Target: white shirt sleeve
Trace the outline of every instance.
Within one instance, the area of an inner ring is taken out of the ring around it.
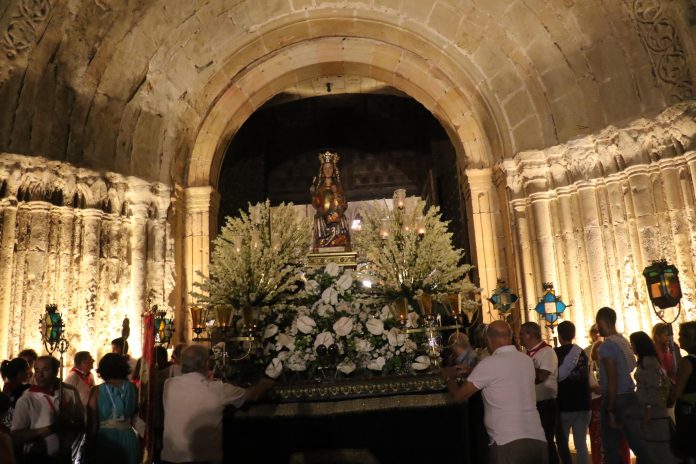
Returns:
[[[12,431],[27,429],[31,426],[31,420],[29,408],[29,401],[27,397],[23,396],[18,399],[14,410],[11,427]]]
[[[489,357],[484,359],[475,366],[472,372],[468,376],[467,380],[473,384],[477,389],[482,390],[486,387],[491,384],[494,379],[495,371],[492,358]]]

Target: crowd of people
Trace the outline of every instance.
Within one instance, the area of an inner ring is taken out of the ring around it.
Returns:
[[[23,350],[16,358],[2,362],[1,372],[4,383],[0,401],[0,464],[27,464],[102,463],[136,464],[142,461],[144,430],[138,430],[138,388],[140,384],[138,362],[128,357],[124,340],[117,339],[112,342],[112,351],[101,358],[97,366],[98,382],[93,373],[94,359],[88,351],[75,352],[72,369],[61,383],[59,376],[60,363],[54,356],[38,356],[34,350]],[[163,463],[198,462],[222,462],[222,413],[227,405],[241,406],[244,402],[257,400],[273,383],[264,379],[256,385],[245,389],[212,378],[211,350],[201,346],[180,344],[174,348],[171,359],[167,361],[167,350],[157,346],[155,353],[156,372],[151,377],[154,387],[152,426],[155,446],[150,460]]]
[[[584,349],[574,343],[576,330],[572,322],[564,321],[557,328],[559,346],[553,348],[543,340],[541,327],[535,321],[520,325],[518,342],[510,325],[504,321],[496,321],[487,326],[481,336],[484,349],[474,350],[465,335],[455,333],[450,340],[451,353],[441,373],[454,400],[466,400],[481,394],[484,408],[483,420],[488,436],[488,460],[492,463],[528,463],[629,464],[632,450],[638,464],[651,463],[696,463],[696,338],[696,321],[680,324],[678,345],[673,340],[670,324],[660,323],[653,328],[652,337],[644,332],[634,332],[627,339],[616,330],[616,312],[609,307],[599,309],[589,335],[591,344]],[[569,444],[571,431],[576,455],[573,461]],[[681,349],[688,354],[682,358]],[[589,435],[590,449],[586,446]]]

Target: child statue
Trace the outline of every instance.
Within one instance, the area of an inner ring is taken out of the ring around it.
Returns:
[[[340,248],[340,250],[329,250],[333,251],[350,251],[350,240],[348,224],[345,214],[347,203],[341,183],[337,163],[340,158],[338,154],[326,152],[319,155],[320,165],[319,177],[314,178],[310,191],[313,197],[312,205],[316,210],[313,222],[313,252],[328,251],[320,248]]]

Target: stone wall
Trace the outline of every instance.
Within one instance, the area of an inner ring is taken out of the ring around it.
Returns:
[[[573,303],[567,316],[576,323],[580,337],[586,333],[598,307],[609,306],[618,310],[620,317],[619,326],[630,332],[637,330],[649,331],[657,319],[647,297],[642,271],[653,260],[664,258],[678,267],[684,295],[680,320],[693,320],[696,316],[696,216],[694,187],[696,180],[696,104],[692,101],[670,107],[653,120],[638,120],[622,130],[610,126],[597,134],[543,150],[523,152],[498,166],[504,174],[499,180],[506,182],[521,291],[523,296],[523,308],[532,308],[541,295],[543,282],[552,282],[566,303]]]
[[[173,242],[167,218],[170,207],[170,189],[162,184],[150,183],[134,178],[74,168],[67,164],[36,157],[27,157],[3,153],[0,157],[0,328],[0,357],[4,359],[27,347],[42,351],[38,322],[46,304],[55,302],[62,312],[72,352],[85,349],[99,355],[110,349],[109,340],[120,336],[122,320],[127,316],[132,324],[130,339],[134,355],[140,352],[140,316],[148,300],[163,307],[174,306]]]

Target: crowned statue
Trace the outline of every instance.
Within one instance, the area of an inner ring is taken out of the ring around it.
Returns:
[[[313,221],[313,252],[332,251],[351,251],[348,222],[345,215],[347,203],[341,183],[337,163],[340,159],[339,154],[328,152],[319,154],[320,166],[319,176],[314,178],[310,191],[312,195],[312,204],[316,211]]]

